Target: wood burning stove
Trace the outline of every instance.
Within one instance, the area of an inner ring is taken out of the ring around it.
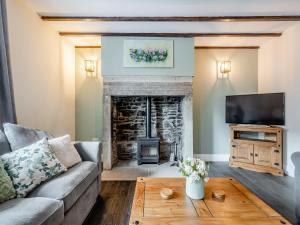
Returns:
[[[160,138],[156,137],[151,138],[151,98],[147,96],[146,113],[146,137],[138,138],[137,143],[137,155],[138,165],[140,165],[144,163],[159,163],[160,155]]]
[[[140,165],[144,163],[157,163],[158,165],[160,156],[159,154],[160,144],[159,146],[160,139],[158,138],[149,138],[145,137],[147,138],[139,138],[138,141],[138,155],[137,159],[138,161],[138,165]]]

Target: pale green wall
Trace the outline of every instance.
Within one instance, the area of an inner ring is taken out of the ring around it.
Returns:
[[[223,50],[213,49],[208,50],[202,49],[197,49],[194,57],[194,48],[187,47],[190,51],[185,61],[186,65],[180,65],[182,71],[184,67],[189,72],[182,72],[178,73],[178,66],[175,61],[175,69],[165,69],[169,72],[167,74],[163,69],[151,68],[122,68],[122,38],[110,37],[102,37],[102,74],[104,74],[105,61],[109,64],[105,71],[110,71],[107,75],[164,75],[190,75],[194,70],[194,61],[195,63],[195,77],[193,78],[194,124],[194,154],[229,154],[229,133],[228,126],[225,122],[225,95],[240,94],[257,93],[258,87],[257,55],[258,51],[254,49],[229,49]],[[83,59],[95,56],[100,61],[100,49],[76,49],[76,140],[90,140],[102,137],[102,119],[103,115],[102,84],[102,77],[99,75],[97,80],[90,79],[86,79],[83,64]],[[232,71],[228,80],[217,80],[216,75],[216,60],[228,59],[232,61]],[[174,49],[175,58],[181,57],[181,52],[186,52],[185,50],[179,51]],[[114,49],[117,56],[106,53],[104,49]],[[117,42],[120,44],[115,49],[111,44]],[[183,39],[179,42],[190,42],[190,39]],[[118,64],[113,68],[112,64]]]
[[[194,154],[229,154],[229,131],[228,124],[225,123],[225,95],[257,93],[258,89],[258,50],[254,49],[197,49],[195,52],[195,60],[196,74],[193,81],[194,133]],[[232,63],[232,71],[228,80],[218,80],[216,73],[216,62],[221,60],[230,60]]]
[[[101,50],[92,48],[78,48],[75,53],[76,61],[76,65],[75,96],[75,132],[76,140],[86,141],[93,140],[102,139],[103,109],[102,84],[101,67]],[[86,59],[98,60],[97,78],[87,78],[85,73],[84,62],[85,58]]]
[[[143,37],[114,37],[106,36],[102,38],[102,74],[106,76],[117,75],[163,75],[186,76],[194,76],[194,42],[193,38],[165,38]],[[140,39],[145,39],[149,40],[153,39],[166,40],[174,40],[174,68],[129,68],[123,67],[123,44],[124,40],[133,40]]]

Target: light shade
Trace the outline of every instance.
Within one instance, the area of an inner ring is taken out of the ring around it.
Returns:
[[[227,79],[229,78],[229,74],[231,71],[231,61],[221,61],[217,62],[217,78],[220,79],[227,78]]]
[[[229,74],[227,73],[231,72],[231,61],[222,61],[220,67],[220,73],[225,74]]]
[[[93,73],[95,70],[95,61],[91,60],[85,60],[85,71],[88,72]]]
[[[85,66],[86,76],[89,77],[96,77],[96,61],[94,60],[85,60]]]

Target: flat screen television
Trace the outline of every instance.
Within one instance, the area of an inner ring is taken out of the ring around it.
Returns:
[[[246,124],[269,125],[285,125],[285,100],[284,93],[270,93],[268,94],[260,94],[244,95],[226,96],[226,123],[239,124]]]

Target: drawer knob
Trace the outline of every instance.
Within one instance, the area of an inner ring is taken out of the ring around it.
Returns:
[[[233,156],[231,157],[234,159],[237,157]]]
[[[258,154],[255,154],[255,157],[258,157]]]
[[[279,166],[279,163],[274,163],[275,166]]]
[[[237,145],[232,145],[233,148],[237,147],[235,146]]]
[[[274,150],[275,153],[279,153],[279,150]]]

